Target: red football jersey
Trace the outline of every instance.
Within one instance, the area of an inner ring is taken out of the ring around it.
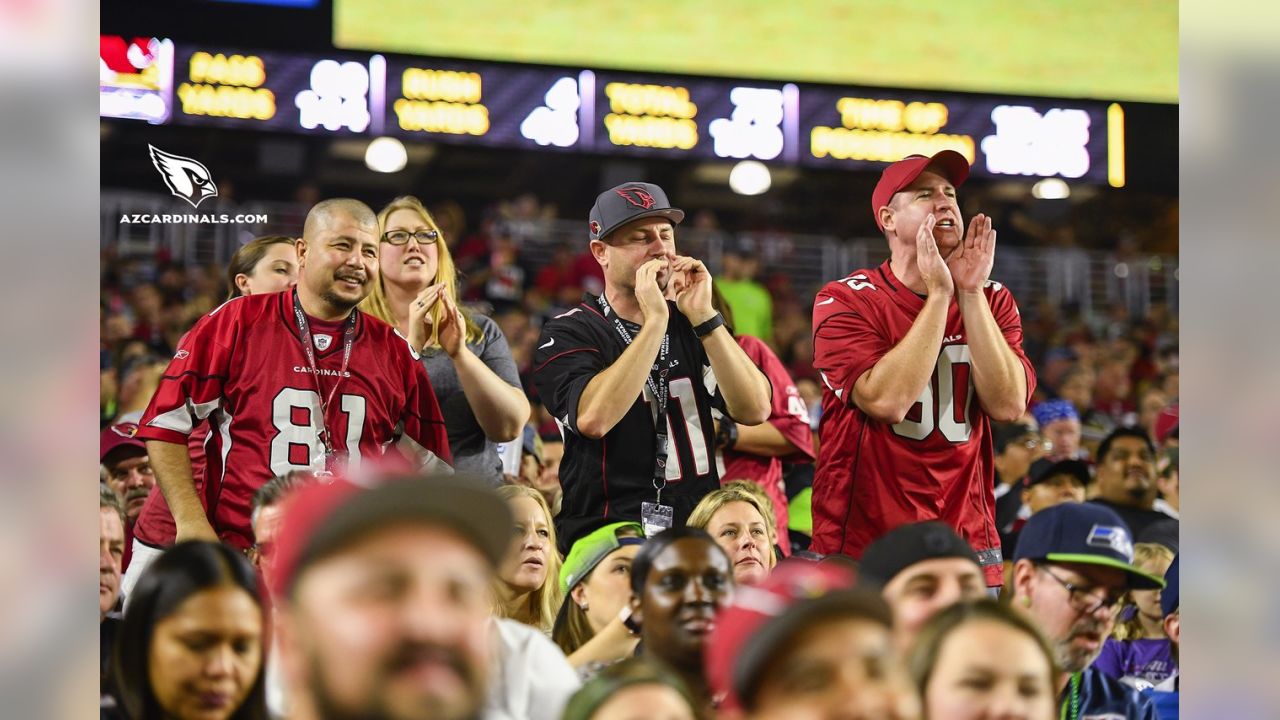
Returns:
[[[753,364],[764,372],[773,388],[771,412],[768,421],[800,450],[785,457],[769,457],[726,450],[718,456],[721,484],[736,480],[748,480],[760,486],[772,501],[775,513],[777,542],[784,552],[789,553],[788,507],[782,472],[782,463],[812,462],[814,457],[808,409],[783,364],[765,342],[753,336],[741,335],[735,338]]]
[[[946,521],[977,550],[989,586],[1000,586],[1002,579],[1000,542],[994,519],[994,471],[990,421],[977,400],[970,373],[970,352],[958,304],[953,299],[947,318],[944,338],[933,377],[903,421],[892,426],[870,418],[853,403],[854,383],[908,333],[925,300],[900,283],[886,262],[877,268],[857,271],[845,279],[828,283],[816,296],[813,315],[815,364],[824,384],[819,457],[813,487],[813,549],[823,553],[842,552],[858,559],[868,543],[901,524],[934,519]],[[1025,368],[1028,400],[1035,389],[1035,373],[1022,348],[1021,320],[1012,294],[999,283],[989,281],[984,291],[1001,332]]]
[[[391,326],[358,312],[349,366],[342,374],[344,322],[329,323],[309,318],[318,372],[312,373],[295,319],[291,290],[275,294],[234,298],[200,320],[185,337],[141,420],[138,438],[185,444],[194,427],[203,419],[210,423],[202,498],[210,521],[222,540],[242,549],[251,546],[250,503],[254,491],[274,476],[311,468],[322,453],[321,393],[327,399],[338,382],[340,386],[324,418],[334,449],[344,456],[347,469],[357,470],[363,458],[379,458],[394,442],[418,466],[429,467],[452,461],[443,420],[425,370]]]

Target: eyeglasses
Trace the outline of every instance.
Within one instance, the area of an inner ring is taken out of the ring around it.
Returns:
[[[403,230],[385,232],[382,236],[382,240],[396,246],[405,245],[411,237],[417,241],[420,245],[434,244],[439,238],[439,232],[435,230],[422,230],[411,233]]]
[[[1037,566],[1069,591],[1069,603],[1075,609],[1085,614],[1092,614],[1105,607],[1109,613],[1113,613],[1117,610],[1125,595],[1124,591],[1106,594],[1100,600],[1096,595],[1102,588],[1095,586],[1082,586],[1071,583],[1064,580],[1051,571],[1045,565]]]
[[[1030,450],[1035,450],[1039,449],[1047,451],[1051,449],[1052,444],[1049,440],[1037,435],[1028,435],[1023,439],[1021,444],[1026,448]]]
[[[260,564],[264,559],[272,554],[274,547],[274,543],[268,542],[267,543],[255,544],[244,550],[244,554],[251,563],[256,566]]]

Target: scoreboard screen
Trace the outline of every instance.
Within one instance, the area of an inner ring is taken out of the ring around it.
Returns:
[[[1057,177],[1095,183],[1115,182],[1116,163],[1123,163],[1123,109],[1100,102],[652,74],[348,53],[312,55],[190,45],[141,38],[130,43],[103,37],[102,115],[176,124],[320,134],[394,136],[407,140],[662,158],[753,159],[777,164],[874,170],[912,153],[931,154],[946,147],[964,154],[978,176]],[[138,58],[142,69],[113,60],[121,70],[108,69],[107,55]]]

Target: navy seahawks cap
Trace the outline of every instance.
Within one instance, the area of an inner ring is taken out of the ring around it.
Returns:
[[[1179,610],[1179,554],[1175,556],[1164,577],[1165,587],[1161,593],[1161,608],[1164,616],[1168,616]]]
[[[1060,503],[1033,514],[1021,531],[1015,552],[1014,561],[1023,560],[1089,564],[1111,567],[1125,571],[1128,576],[1130,587],[1138,589],[1160,589],[1164,587],[1164,580],[1141,570],[1133,565],[1133,544],[1131,532],[1120,516],[1108,508],[1094,503]]]
[[[655,184],[640,182],[627,182],[605,191],[598,196],[589,214],[589,236],[591,240],[600,240],[628,222],[647,217],[664,217],[676,225],[685,218],[685,211],[672,207],[664,191]]]

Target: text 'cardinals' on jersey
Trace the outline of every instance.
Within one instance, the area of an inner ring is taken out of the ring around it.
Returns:
[[[324,450],[319,433],[327,426],[333,449],[345,458],[347,470],[357,471],[363,459],[380,457],[394,444],[415,467],[443,469],[451,460],[443,419],[425,371],[389,325],[358,311],[348,368],[342,371],[345,321],[331,323],[309,318],[312,335],[337,338],[315,351],[316,373],[310,366],[293,312],[292,291],[235,298],[196,322],[169,365],[141,421],[138,438],[184,444],[198,422],[210,423],[203,499],[208,518],[221,539],[243,549],[253,544],[248,512],[254,491],[274,476],[314,467]],[[325,416],[321,417],[321,396],[332,397]]]

